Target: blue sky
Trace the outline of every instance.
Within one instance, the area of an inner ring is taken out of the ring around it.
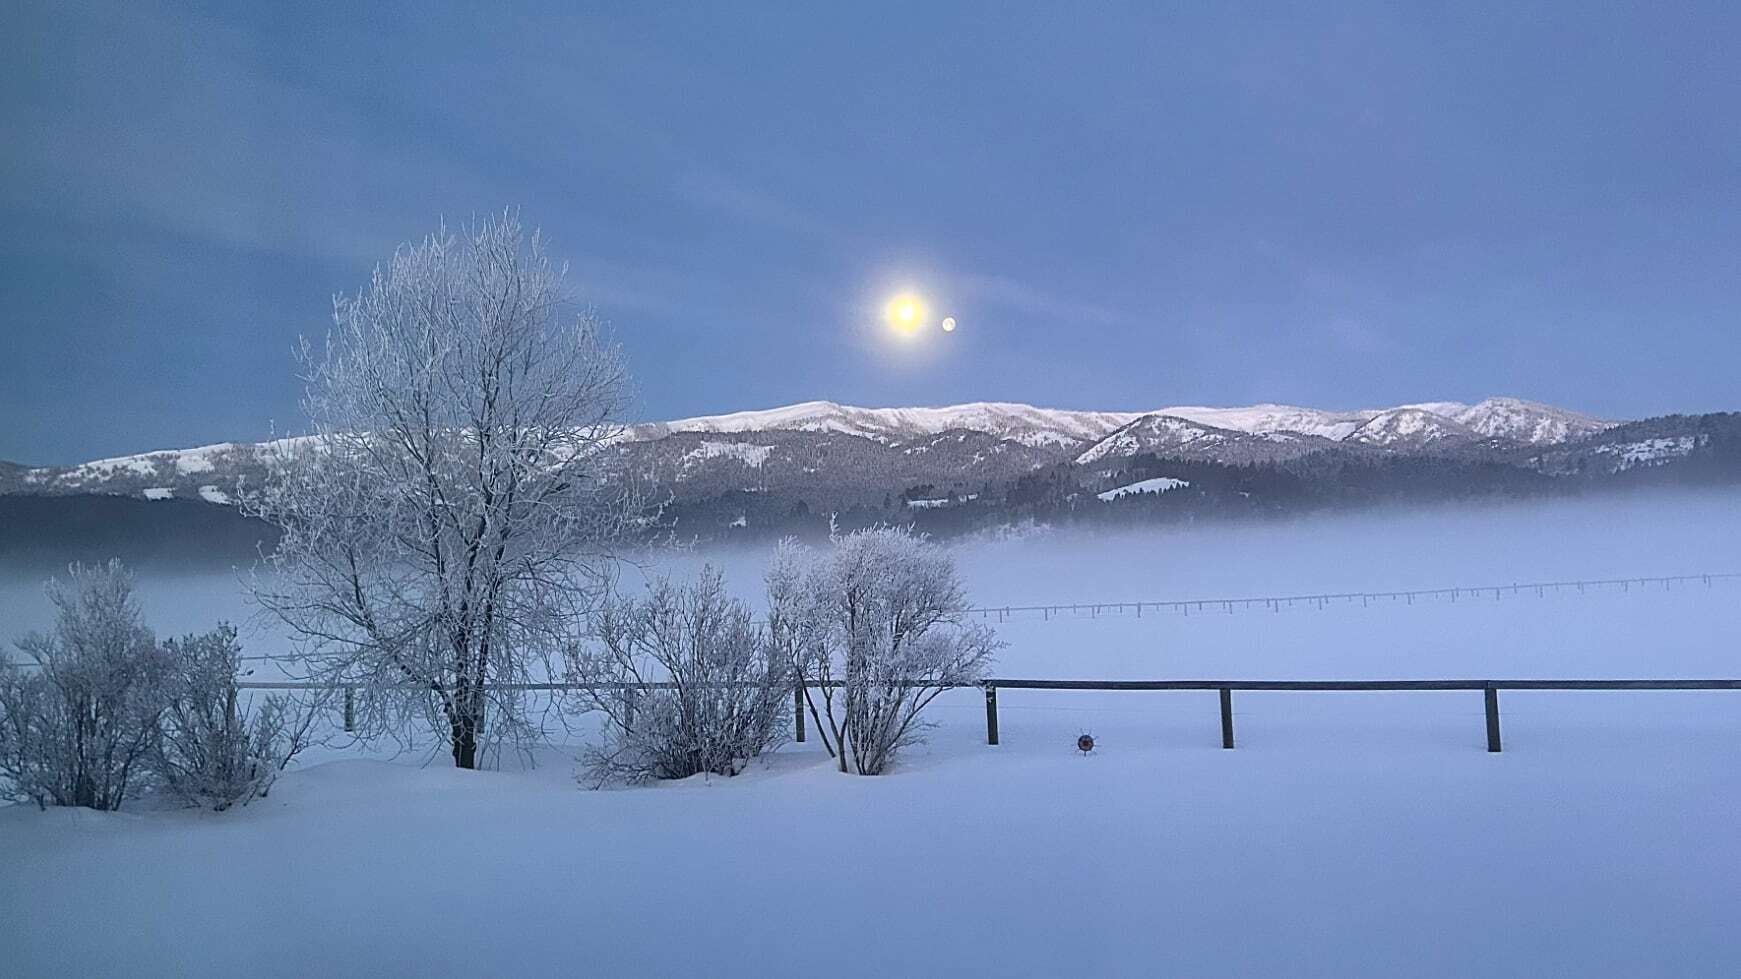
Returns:
[[[996,399],[1095,409],[1282,401],[1338,408],[1508,393],[1616,416],[1741,408],[1741,11],[1731,5],[1660,5],[811,4],[405,5],[24,4],[0,34],[0,459],[48,463],[296,430],[295,338],[325,333],[333,293],[355,289],[396,244],[451,220],[516,204],[571,262],[575,290],[617,329],[637,380],[639,414],[661,418],[825,398],[872,406]],[[885,296],[909,284],[962,327],[917,351],[888,345],[874,323]]]

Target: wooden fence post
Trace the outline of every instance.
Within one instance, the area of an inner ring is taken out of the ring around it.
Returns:
[[[349,733],[354,731],[354,688],[347,685],[344,689],[343,716],[343,731]]]
[[[986,685],[984,689],[986,705],[987,745],[999,745],[999,739],[996,686]]]
[[[1231,703],[1231,688],[1220,688],[1219,693],[1222,736],[1222,748],[1231,749],[1235,747],[1233,728],[1233,717]]]
[[[1497,689],[1491,686],[1484,688],[1487,741],[1487,751],[1496,753],[1502,751],[1501,742],[1500,725],[1497,694]]]
[[[626,733],[632,732],[635,719],[637,705],[636,692],[633,687],[625,685],[622,692],[623,708],[623,725]]]
[[[794,686],[795,740],[798,744],[806,741],[804,689],[801,683]]]

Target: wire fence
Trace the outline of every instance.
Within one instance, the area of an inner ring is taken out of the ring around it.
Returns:
[[[1413,605],[1437,602],[1500,601],[1512,598],[1543,598],[1561,594],[1610,595],[1692,588],[1712,589],[1741,583],[1741,572],[1710,572],[1672,575],[1528,582],[1506,584],[1377,591],[1356,591],[1198,599],[1171,599],[974,606],[968,615],[983,621],[1005,622],[1018,618],[1039,618],[1044,621],[1092,620],[1116,616],[1233,614],[1256,611],[1278,612],[1294,608],[1325,609],[1335,606]],[[286,662],[296,657],[281,655],[245,655],[239,658],[245,662]],[[14,660],[16,666],[33,667],[35,663]]]
[[[1431,602],[1498,601],[1510,598],[1541,598],[1562,594],[1623,594],[1639,591],[1699,587],[1708,589],[1741,581],[1741,571],[1673,575],[1535,582],[1385,591],[1358,591],[1200,599],[1084,602],[973,607],[969,614],[983,620],[1007,621],[1017,617],[1038,617],[1046,621],[1100,618],[1104,616],[1159,614],[1232,614],[1253,611],[1278,612],[1299,607],[1321,609],[1337,606],[1412,605]]]

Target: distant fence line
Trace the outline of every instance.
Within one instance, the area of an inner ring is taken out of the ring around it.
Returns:
[[[1178,600],[1111,601],[993,606],[976,606],[968,611],[983,620],[994,618],[1001,622],[1019,614],[1038,614],[1048,621],[1055,618],[1097,618],[1103,615],[1143,614],[1147,611],[1180,614],[1226,614],[1257,609],[1277,611],[1298,606],[1322,608],[1359,602],[1364,608],[1376,603],[1402,602],[1411,605],[1418,601],[1477,599],[1500,600],[1508,596],[1539,597],[1565,592],[1621,592],[1658,587],[1668,591],[1678,585],[1701,585],[1709,589],[1716,583],[1741,579],[1741,571],[1657,576],[1536,582],[1391,591],[1350,592]]]
[[[987,678],[975,683],[941,685],[953,689],[982,689],[985,701],[987,745],[1000,745],[998,689],[1118,692],[1147,691],[1216,691],[1219,696],[1222,748],[1235,748],[1232,695],[1236,691],[1320,692],[1437,691],[1482,691],[1488,752],[1502,751],[1498,692],[1503,691],[1650,691],[1741,690],[1741,679],[1502,679],[1326,680],[1235,680],[1217,679],[1127,680]],[[486,689],[524,691],[620,691],[630,697],[644,689],[678,689],[677,683],[551,683],[486,683]],[[238,689],[343,691],[343,729],[353,730],[355,686],[288,681],[238,682]],[[793,687],[795,741],[806,741],[804,686]],[[812,683],[808,686],[842,686],[840,681]],[[627,705],[632,717],[633,699]]]
[[[1417,600],[1503,599],[1506,595],[1543,597],[1565,591],[1628,591],[1660,586],[1667,591],[1677,585],[1702,585],[1708,589],[1717,583],[1741,580],[1741,572],[1714,572],[1676,575],[1536,582],[1407,590],[1305,594],[1202,599],[1084,602],[971,607],[967,614],[985,620],[995,616],[1000,622],[1020,614],[1039,614],[1047,620],[1055,618],[1097,618],[1102,615],[1144,614],[1145,610],[1189,615],[1193,612],[1226,614],[1257,609],[1276,611],[1303,605],[1323,609],[1335,604],[1404,602],[1411,605]],[[247,662],[292,661],[297,657],[284,655],[245,655],[238,658]],[[21,666],[34,666],[30,662],[17,662]]]
[[[1716,584],[1741,580],[1741,572],[1717,572],[1675,575],[1537,582],[1406,590],[1305,594],[1208,599],[1119,601],[991,606],[974,606],[967,611],[969,616],[1002,622],[1018,615],[1041,615],[1044,620],[1096,618],[1132,614],[1140,618],[1148,611],[1177,614],[1228,614],[1256,609],[1275,611],[1302,606],[1320,609],[1357,602],[1367,608],[1373,604],[1438,600],[1487,599],[1498,601],[1509,595],[1542,597],[1562,592],[1621,591],[1659,587],[1668,591],[1678,585],[1701,585],[1709,589]],[[245,662],[295,662],[295,655],[244,655],[237,658]],[[28,661],[15,661],[15,665],[30,668],[36,665]]]

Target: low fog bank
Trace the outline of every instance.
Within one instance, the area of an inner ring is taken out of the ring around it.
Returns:
[[[1121,530],[1054,530],[1042,527],[1017,528],[949,541],[975,605],[1160,601],[1335,592],[1393,590],[1556,580],[1634,577],[1741,570],[1741,494],[1726,492],[1666,492],[1578,500],[1475,506],[1450,505],[1254,522],[1223,522]],[[772,548],[762,545],[636,553],[642,574],[687,573],[709,562],[724,568],[735,589],[747,597],[755,596]]]
[[[1131,678],[1392,678],[1727,677],[1741,675],[1741,578],[1687,583],[1510,591],[1430,598],[1313,603],[1174,611],[1093,608],[1121,603],[1254,598],[1741,572],[1741,498],[1727,493],[1674,493],[1483,508],[1433,507],[1370,515],[1105,533],[1037,531],[1024,536],[982,537],[952,544],[974,605],[984,608],[1081,603],[1078,612],[987,614],[1006,643],[993,673],[1003,677]],[[755,601],[768,550],[735,549],[659,555],[641,573],[689,573],[707,561],[724,567],[736,592]]]
[[[248,656],[288,653],[289,645],[271,623],[262,622],[247,595],[244,570],[189,570],[175,566],[165,567],[147,562],[131,566],[137,574],[136,591],[147,625],[161,637],[208,631],[221,620],[237,626]],[[0,647],[11,653],[11,644],[27,631],[52,629],[54,613],[44,588],[49,578],[58,572],[33,566],[21,569],[0,564]]]
[[[1218,524],[1105,532],[1035,530],[951,541],[973,605],[988,607],[1079,603],[1086,605],[1484,586],[1741,571],[1741,496],[1729,493],[1663,493],[1482,508],[1441,507],[1248,524]],[[1260,610],[1122,613],[990,616],[1008,646],[999,657],[998,675],[1091,677],[1248,676],[1252,677],[1741,675],[1741,580],[1702,585],[1511,594],[1386,603],[1301,604],[1274,612]],[[208,629],[220,619],[240,625],[248,655],[284,654],[289,644],[246,600],[241,569],[190,571],[146,563],[139,567],[139,596],[151,627],[165,635]],[[730,588],[759,608],[771,546],[640,551],[622,571],[625,589],[661,572],[688,576],[710,561],[725,570]],[[51,611],[41,588],[48,569],[0,561],[0,642],[50,625]]]
[[[1235,524],[1117,534],[1040,534],[1021,542],[971,541],[957,548],[968,580],[995,583],[996,589],[980,588],[984,604],[1019,604],[1057,599],[1081,601],[1208,598],[1276,594],[1391,590],[1570,579],[1637,577],[1741,570],[1741,493],[1664,493],[1575,501],[1549,501],[1494,507],[1443,506],[1255,524]],[[1032,574],[1007,574],[1012,559],[1019,568],[1049,569]]]

